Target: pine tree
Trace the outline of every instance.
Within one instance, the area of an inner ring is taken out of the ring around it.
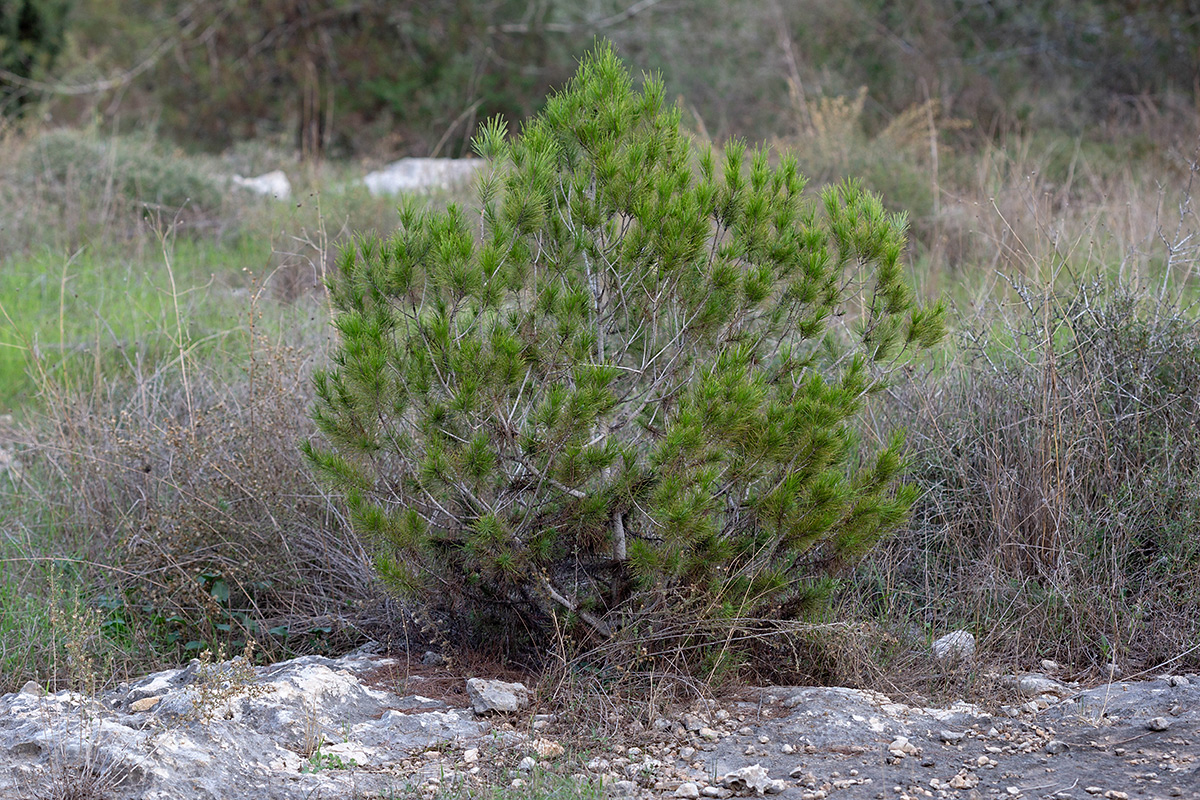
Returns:
[[[905,223],[853,183],[826,189],[818,206],[807,195],[795,160],[730,142],[720,158],[709,147],[696,154],[657,78],[647,77],[640,92],[610,48],[601,45],[583,61],[575,78],[514,138],[499,121],[484,125],[475,145],[492,166],[480,182],[478,215],[454,206],[442,213],[402,209],[400,230],[385,240],[365,236],[343,250],[330,288],[340,342],[331,368],[316,375],[315,420],[327,443],[305,445],[310,461],[345,493],[356,527],[375,543],[381,576],[418,601],[501,620],[537,636],[564,624],[598,639],[648,623],[665,608],[707,625],[738,617],[793,618],[819,596],[833,568],[860,555],[905,519],[915,492],[898,481],[902,466],[900,437],[865,459],[852,425],[870,395],[884,387],[892,368],[941,339],[943,310],[918,308],[902,273]],[[850,323],[845,336],[829,324]]]

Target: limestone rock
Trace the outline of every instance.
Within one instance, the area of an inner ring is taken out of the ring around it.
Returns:
[[[770,778],[766,769],[759,764],[754,764],[726,774],[722,779],[721,783],[725,787],[740,795],[759,795],[781,793],[786,787],[785,781]]]
[[[522,683],[509,683],[497,680],[471,678],[466,680],[466,687],[474,712],[478,715],[493,713],[514,713],[529,706],[529,691]]]
[[[941,637],[932,643],[931,650],[935,659],[942,662],[967,662],[973,659],[976,649],[975,637],[969,632],[962,630],[958,630]]]
[[[276,170],[256,177],[245,177],[238,175],[233,175],[231,179],[234,185],[260,195],[273,197],[280,200],[285,200],[291,197],[291,184],[285,173],[281,170]]]
[[[369,173],[363,180],[372,195],[394,195],[406,192],[437,190],[448,190],[469,185],[475,175],[487,162],[480,159],[405,158],[392,163],[380,170]]]
[[[344,766],[393,765],[436,744],[483,737],[490,726],[443,704],[412,714],[387,708],[394,696],[364,684],[359,676],[388,660],[308,657],[259,668],[238,659],[220,664],[194,663],[187,668],[160,672],[95,698],[67,691],[46,695],[22,692],[0,696],[0,752],[7,768],[0,772],[0,797],[49,796],[49,787],[64,774],[76,774],[86,765],[103,765],[96,794],[122,800],[164,800],[182,797],[222,800],[249,796],[285,800],[317,796],[351,796],[354,792],[387,791],[391,777],[384,772],[353,772]],[[326,759],[318,769],[303,771],[317,746]]]

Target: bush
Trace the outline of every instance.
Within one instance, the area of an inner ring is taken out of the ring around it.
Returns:
[[[24,174],[38,176],[47,187],[50,197],[69,203],[72,192],[83,192],[94,198],[104,198],[111,203],[162,210],[168,218],[179,212],[211,214],[220,209],[223,196],[221,181],[202,172],[193,161],[183,158],[177,153],[165,153],[154,141],[139,137],[123,137],[104,140],[69,130],[59,130],[42,134],[26,152]]]
[[[892,417],[909,423],[914,448],[913,479],[928,488],[915,511],[912,532],[889,541],[915,603],[938,628],[968,623],[991,634],[986,644],[996,655],[1029,664],[1048,657],[1080,667],[1101,666],[1116,658],[1123,666],[1169,664],[1173,670],[1198,663],[1195,644],[1200,633],[1200,545],[1195,532],[1200,513],[1200,328],[1193,310],[1139,287],[1098,281],[1062,291],[1015,284],[1022,303],[1005,317],[967,339],[961,361],[938,380],[907,390],[906,409]]]
[[[905,222],[852,182],[824,191],[822,217],[789,156],[772,168],[765,150],[749,156],[739,142],[727,145],[721,170],[711,149],[695,157],[658,80],[648,77],[640,93],[610,49],[602,47],[585,59],[575,79],[511,142],[499,121],[485,126],[476,144],[493,169],[480,183],[479,237],[468,212],[453,206],[443,214],[402,210],[402,229],[385,241],[365,237],[342,252],[330,289],[340,341],[330,370],[316,374],[315,420],[333,448],[307,444],[311,463],[345,492],[356,526],[376,542],[380,572],[390,583],[422,602],[530,635],[536,645],[552,630],[573,630],[599,642],[622,630],[653,641],[668,612],[689,634],[726,633],[738,618],[786,619],[801,615],[826,593],[834,569],[859,555],[906,518],[915,491],[896,482],[901,469],[899,436],[868,457],[858,448],[852,421],[895,366],[942,336],[942,308],[919,309],[901,275]],[[832,320],[847,322],[845,336],[827,328]]]

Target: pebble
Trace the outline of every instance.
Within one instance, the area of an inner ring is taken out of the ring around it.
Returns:
[[[519,762],[518,769],[523,772],[531,772],[537,765],[537,760],[530,756],[526,756]]]
[[[1156,717],[1149,720],[1146,724],[1146,728],[1151,731],[1160,732],[1168,730],[1171,724],[1170,720],[1169,720],[1164,717]]]
[[[467,748],[463,754],[463,761],[467,764],[472,764],[480,760],[480,752],[478,748]]]
[[[947,730],[942,730],[939,735],[942,741],[948,744],[956,744],[960,741],[965,738],[966,734],[962,732],[958,732]]]
[[[717,731],[709,727],[701,727],[698,732],[700,737],[708,741],[715,741],[720,737]]]
[[[1067,750],[1068,746],[1066,743],[1059,740],[1052,740],[1046,744],[1044,749],[1048,754],[1055,755],[1063,752]]]
[[[701,794],[706,797],[715,798],[720,797],[722,792],[717,786],[706,786],[701,790]]]
[[[1189,681],[1187,677],[1176,675],[1168,677],[1168,684],[1172,687],[1185,687],[1189,685]]]
[[[686,800],[696,800],[700,795],[699,787],[695,783],[689,782],[684,782],[675,791],[674,796]]]

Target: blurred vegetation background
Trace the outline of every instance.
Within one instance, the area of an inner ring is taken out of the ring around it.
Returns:
[[[329,309],[322,283],[351,233],[394,230],[396,198],[372,197],[358,181],[366,171],[403,156],[465,156],[480,122],[498,114],[514,129],[569,77],[598,36],[609,39],[632,71],[659,71],[692,136],[719,146],[731,136],[796,151],[813,189],[854,175],[910,220],[909,271],[921,294],[951,302],[953,342],[872,410],[865,433],[907,427],[911,477],[924,493],[911,525],[842,578],[834,628],[788,649],[764,643],[765,676],[935,690],[961,686],[928,658],[928,641],[958,627],[977,634],[984,662],[1025,669],[1054,657],[1079,677],[1098,676],[1115,660],[1129,671],[1200,667],[1200,336],[1200,222],[1192,199],[1200,136],[1200,0],[219,0],[0,0],[0,692],[34,678],[55,687],[121,679],[220,645],[228,650],[256,641],[261,657],[340,650],[368,639],[454,645],[452,632],[387,598],[341,508],[312,481],[293,445],[311,432],[309,373],[329,356]],[[232,188],[228,177],[279,169],[292,180],[293,198],[283,203]],[[409,201],[440,205],[470,196],[431,191]]]

